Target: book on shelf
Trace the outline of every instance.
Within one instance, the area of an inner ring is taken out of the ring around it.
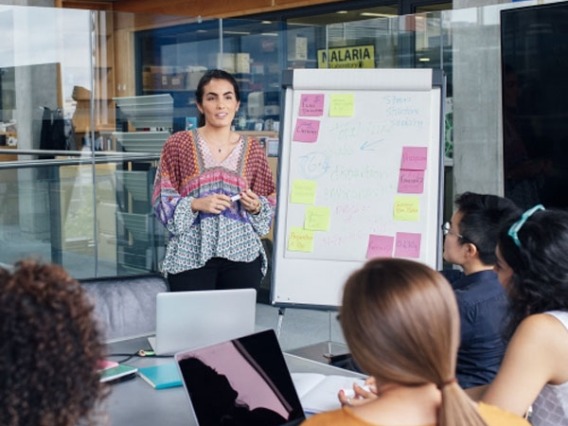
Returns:
[[[338,409],[341,407],[338,394],[341,389],[352,389],[355,382],[359,385],[364,385],[364,379],[351,376],[331,375],[327,375],[315,373],[292,373],[291,376],[303,408],[306,413],[311,414]]]
[[[177,366],[175,363],[169,363],[167,364],[163,364],[152,366],[139,368],[138,371],[139,376],[143,379],[155,389],[163,389],[182,386],[182,379]]]

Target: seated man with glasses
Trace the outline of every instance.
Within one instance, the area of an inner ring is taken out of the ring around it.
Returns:
[[[500,229],[506,223],[519,215],[520,211],[512,201],[498,196],[466,192],[456,198],[455,204],[457,208],[450,221],[441,226],[444,234],[444,261],[460,266],[461,270],[454,269],[441,271],[454,288],[459,308],[461,324],[461,339],[457,363],[457,378],[463,389],[483,385],[491,382],[497,373],[507,345],[503,329],[508,313],[508,298],[493,269],[496,262],[495,250]]]

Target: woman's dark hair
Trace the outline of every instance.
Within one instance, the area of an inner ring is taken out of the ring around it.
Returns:
[[[106,393],[97,371],[97,364],[106,356],[100,333],[92,316],[93,308],[79,283],[70,277],[60,266],[40,263],[27,259],[16,264],[13,273],[0,268],[0,423],[4,426],[74,426],[78,424],[92,424],[96,422],[94,409]]]
[[[520,245],[519,247],[508,233],[513,222],[503,228],[499,237],[498,246],[501,254],[506,263],[511,267],[514,273],[508,288],[511,304],[510,320],[507,329],[507,335],[512,335],[520,322],[527,316],[551,310],[568,310],[568,212],[557,210],[537,211],[530,216],[517,232]]]
[[[209,84],[211,80],[215,79],[228,81],[233,87],[234,92],[237,102],[240,102],[240,93],[237,81],[231,74],[223,70],[217,69],[213,69],[205,72],[198,83],[195,95],[197,104],[202,105],[204,93],[204,87]],[[198,122],[198,126],[201,127],[205,125],[205,118],[203,114],[199,111]]]
[[[480,194],[469,192],[465,192],[456,198],[455,203],[458,211],[462,213],[462,217],[459,226],[459,232],[465,238],[460,242],[465,243],[470,242],[474,244],[477,248],[481,262],[486,265],[492,265],[496,264],[495,250],[499,233],[502,225],[520,214],[520,210],[513,201],[499,196],[488,194]]]

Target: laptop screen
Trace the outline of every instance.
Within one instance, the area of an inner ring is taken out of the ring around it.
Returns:
[[[304,413],[278,342],[273,330],[269,330],[199,349],[187,351],[175,355],[198,425],[203,426],[245,426],[284,426],[300,424],[304,419]]]

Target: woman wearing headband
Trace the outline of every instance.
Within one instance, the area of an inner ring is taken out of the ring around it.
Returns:
[[[496,252],[497,256],[496,271],[501,282],[506,288],[510,298],[512,313],[507,330],[512,337],[499,372],[482,399],[486,402],[518,414],[524,414],[532,404],[531,423],[536,426],[568,425],[568,212],[545,209],[539,204],[524,213],[521,218],[501,233]]]
[[[344,335],[356,362],[374,381],[374,396],[369,394],[363,403],[361,399],[353,401],[346,399],[342,409],[317,415],[305,421],[305,426],[425,425],[454,426],[499,425],[503,426],[528,425],[522,418],[485,404],[475,405],[458,385],[455,378],[456,361],[460,335],[459,314],[452,288],[442,276],[427,266],[414,261],[399,259],[373,259],[352,274],[345,285],[340,316]]]

